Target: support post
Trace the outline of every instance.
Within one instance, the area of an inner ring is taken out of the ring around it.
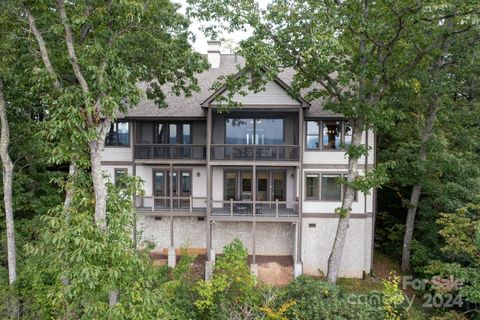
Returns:
[[[174,247],[174,233],[173,229],[174,231],[173,224],[173,215],[171,215],[170,218],[170,246],[173,247]]]
[[[256,264],[256,221],[253,221],[252,226],[252,260],[253,264]]]
[[[254,218],[256,215],[256,195],[257,191],[256,174],[256,165],[253,165],[252,182],[252,197],[253,205],[252,212]]]
[[[298,181],[299,188],[298,209],[298,220],[297,249],[298,255],[296,263],[299,263],[301,266],[301,257],[302,235],[301,237],[302,229],[303,207],[303,192],[304,188],[303,183],[303,151],[305,146],[304,139],[305,130],[304,127],[304,115],[303,104],[299,111],[299,135],[298,139],[299,145],[299,169],[298,167],[299,176],[297,177]]]
[[[211,153],[212,131],[212,110],[211,106],[208,106],[207,117],[207,128],[206,146],[207,178],[207,206],[206,210],[207,224],[207,263],[211,261],[212,257],[211,255],[212,241],[211,237],[212,237],[211,213],[212,191],[211,184],[212,186],[212,174],[210,161],[211,159]],[[208,274],[206,268],[206,279]]]
[[[173,211],[173,163],[170,163],[169,183],[170,205],[170,211]]]

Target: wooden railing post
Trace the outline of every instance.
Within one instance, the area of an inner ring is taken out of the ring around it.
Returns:
[[[191,213],[193,210],[193,198],[191,194],[189,197],[190,211]]]
[[[155,211],[155,198],[156,197],[152,196],[152,212]]]
[[[230,215],[233,216],[233,200],[231,197],[230,202]]]

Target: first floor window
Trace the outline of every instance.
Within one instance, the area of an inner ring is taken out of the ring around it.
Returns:
[[[339,179],[345,179],[347,174],[333,174],[307,173],[305,176],[305,200],[324,201],[338,202],[343,200],[344,193],[345,189],[344,185],[340,183]],[[357,201],[357,194],[355,194],[354,201]]]
[[[306,199],[309,200],[318,200],[319,198],[319,175],[317,174],[307,174],[306,177]]]
[[[106,138],[105,145],[108,146],[129,146],[129,122],[123,121],[118,121],[114,123],[113,123],[110,128]]]
[[[116,168],[114,171],[114,183],[117,184],[118,184],[122,177],[128,175],[128,170],[125,168]]]
[[[340,175],[331,175],[324,174],[322,175],[321,196],[321,200],[324,201],[341,201],[342,191],[342,185],[338,183],[338,178],[339,180]]]

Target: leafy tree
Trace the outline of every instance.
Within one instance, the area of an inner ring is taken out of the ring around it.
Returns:
[[[391,127],[399,112],[392,105],[391,87],[403,80],[413,91],[416,87],[411,81],[411,71],[422,62],[425,56],[437,52],[447,38],[461,30],[476,17],[474,13],[478,8],[478,1],[466,1],[455,3],[437,0],[419,2],[415,1],[308,1],[279,0],[272,2],[266,10],[260,10],[255,2],[248,0],[232,2],[204,0],[189,0],[191,16],[205,20],[222,22],[205,29],[215,36],[222,28],[229,31],[251,27],[254,34],[240,44],[239,53],[246,58],[246,66],[255,72],[265,71],[263,84],[272,79],[285,68],[294,68],[295,74],[292,85],[294,97],[304,91],[308,99],[322,99],[325,108],[343,114],[352,125],[352,143],[345,148],[348,156],[348,173],[342,206],[335,211],[340,217],[332,250],[329,258],[327,278],[329,282],[336,282],[347,231],[352,203],[357,189],[365,193],[386,182],[385,167],[379,166],[376,171],[368,172],[363,176],[358,175],[358,159],[368,151],[361,144],[361,135],[368,129],[385,129]],[[227,107],[236,107],[231,101],[234,92],[240,91],[248,77],[227,77],[223,82],[230,91],[223,99]]]

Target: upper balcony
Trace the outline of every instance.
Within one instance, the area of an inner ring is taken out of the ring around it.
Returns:
[[[261,161],[299,161],[300,157],[300,149],[298,136],[299,132],[298,114],[295,112],[277,111],[279,112],[263,112],[248,110],[242,110],[224,114],[215,112],[212,115],[212,143],[210,153],[211,160]]]
[[[135,125],[135,133],[134,156],[136,160],[206,160],[206,123],[203,121],[163,121],[137,121]]]

